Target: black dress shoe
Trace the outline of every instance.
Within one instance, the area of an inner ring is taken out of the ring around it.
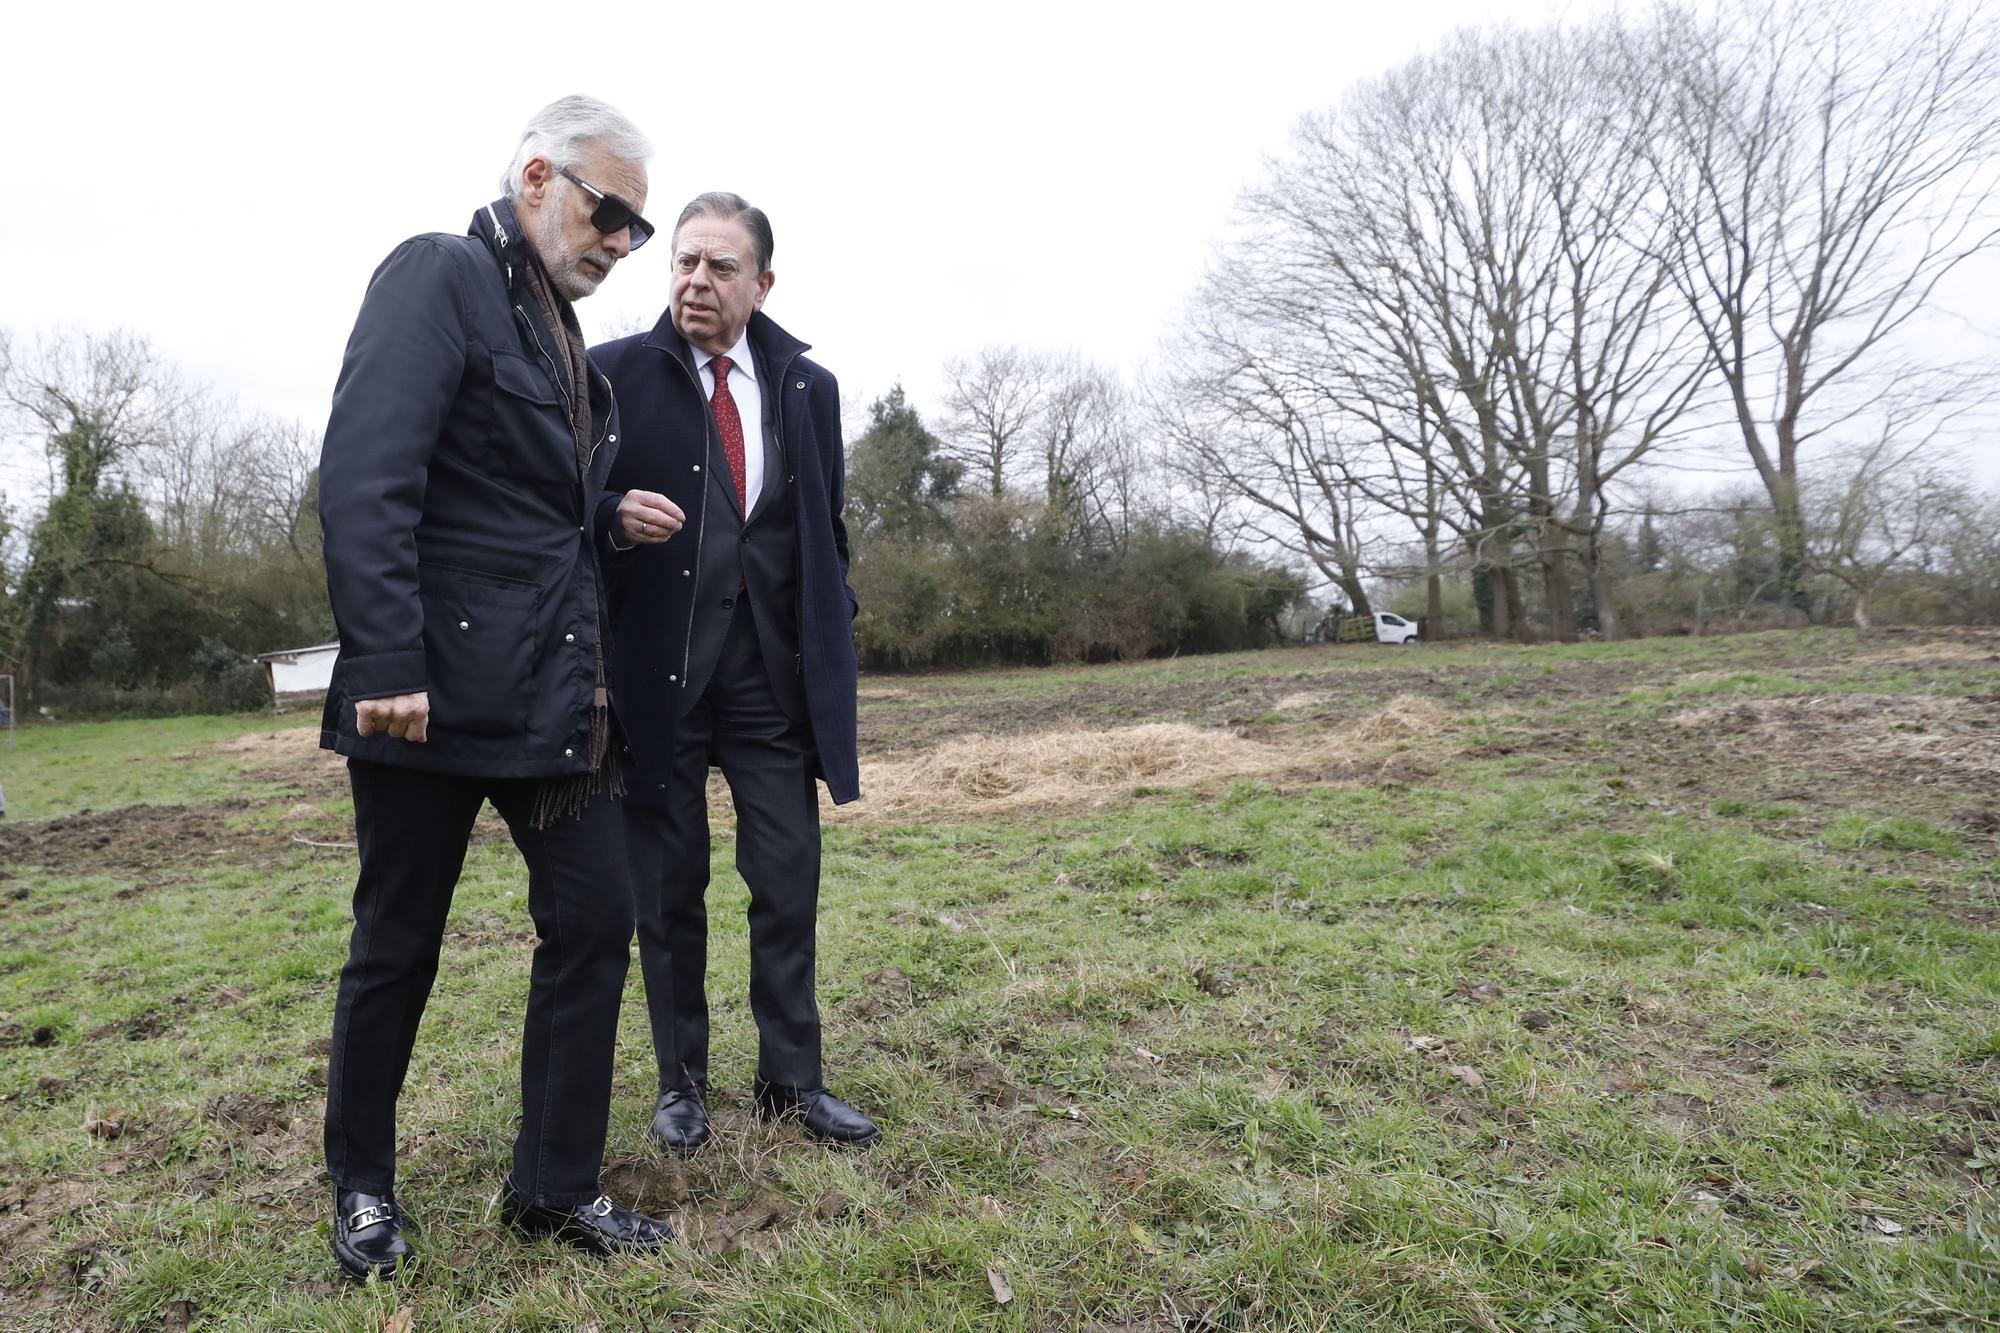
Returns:
[[[670,1089],[660,1094],[649,1128],[649,1137],[668,1150],[684,1154],[692,1153],[711,1138],[711,1128],[703,1100],[699,1093]]]
[[[391,1281],[400,1267],[412,1262],[413,1255],[403,1232],[410,1227],[391,1195],[336,1189],[331,1237],[333,1250],[343,1270],[356,1281],[364,1281],[372,1274]]]
[[[866,1147],[878,1140],[882,1131],[870,1118],[838,1099],[825,1087],[800,1089],[765,1083],[759,1079],[754,1090],[759,1113],[766,1119],[796,1119],[809,1136],[821,1141],[856,1147]]]
[[[601,1195],[590,1203],[568,1207],[541,1206],[516,1191],[509,1180],[503,1187],[500,1200],[502,1218],[519,1232],[531,1236],[551,1236],[584,1251],[604,1255],[656,1251],[673,1238],[668,1224],[617,1205],[607,1196]]]

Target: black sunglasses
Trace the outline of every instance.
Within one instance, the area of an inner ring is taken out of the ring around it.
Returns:
[[[591,195],[598,202],[589,219],[600,233],[607,235],[629,228],[629,247],[633,252],[642,247],[654,234],[655,228],[625,201],[590,184],[567,167],[557,167],[559,174]]]

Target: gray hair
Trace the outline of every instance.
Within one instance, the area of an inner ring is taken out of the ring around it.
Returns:
[[[653,145],[631,120],[604,101],[582,95],[569,95],[551,103],[534,114],[525,127],[501,188],[506,199],[516,199],[520,197],[522,173],[530,159],[541,156],[556,167],[573,166],[580,160],[585,144],[600,144],[621,161],[643,163],[653,155]]]
[[[772,227],[765,213],[740,196],[731,192],[713,191],[698,195],[686,205],[676,222],[674,230],[676,244],[679,230],[692,218],[702,216],[741,222],[749,233],[757,254],[757,272],[759,276],[770,267],[774,245]]]

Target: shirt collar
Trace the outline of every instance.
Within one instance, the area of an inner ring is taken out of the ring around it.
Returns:
[[[744,332],[727,354],[730,358],[733,371],[741,371],[754,384],[756,380],[756,373],[746,327]],[[691,346],[697,371],[706,369],[715,358],[713,354]]]

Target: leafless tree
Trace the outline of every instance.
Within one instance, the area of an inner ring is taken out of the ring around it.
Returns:
[[[67,492],[94,493],[104,482],[115,479],[136,454],[162,441],[193,395],[142,336],[120,330],[109,334],[58,333],[38,338],[31,349],[9,344],[0,383],[0,403],[15,419],[15,425],[41,442],[47,460],[49,497]]]
[[[1871,599],[1887,577],[1908,567],[1914,557],[1925,557],[1977,507],[1977,495],[1962,481],[1962,470],[1949,455],[1931,449],[1929,438],[1897,445],[1892,431],[1861,452],[1846,467],[1838,460],[1803,486],[1809,568],[1841,584],[1853,598],[1852,617],[1859,630],[1872,630]]]
[[[969,474],[983,478],[992,497],[1001,497],[1011,476],[1025,466],[1023,456],[1033,451],[1035,435],[1049,398],[1051,371],[1049,358],[1014,346],[984,348],[971,359],[956,359],[947,364],[946,416],[939,433],[951,455],[966,465]]]
[[[1899,345],[1951,274],[2000,239],[2000,51],[1992,15],[1983,6],[1946,3],[1926,11],[1841,0],[1764,0],[1720,9],[1712,19],[1666,9],[1634,59],[1658,73],[1664,121],[1653,141],[1655,169],[1671,229],[1673,276],[1726,392],[1737,431],[1772,505],[1781,552],[1783,592],[1801,614],[1808,609],[1806,529],[1800,498],[1802,452],[1818,437],[1866,430],[1870,399],[1886,384],[1919,373]]]

